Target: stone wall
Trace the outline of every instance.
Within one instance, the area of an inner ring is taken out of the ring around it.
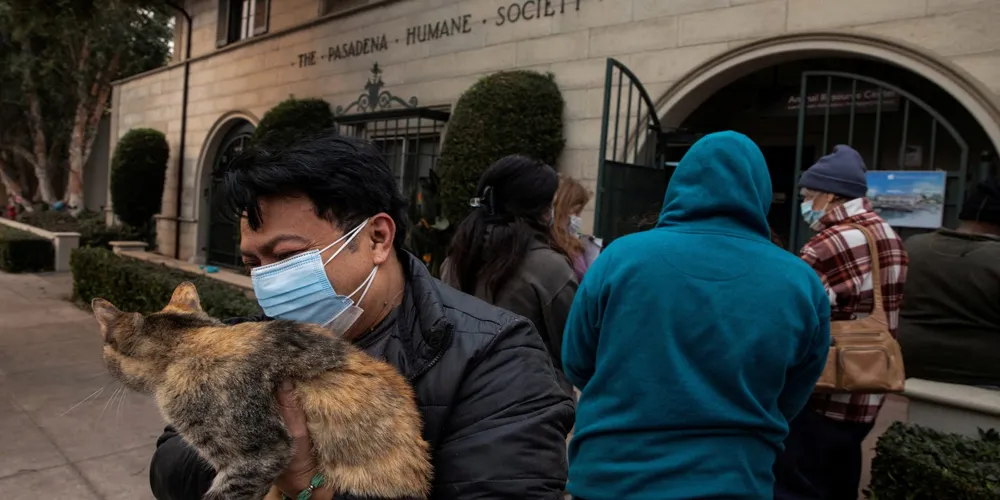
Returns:
[[[985,0],[568,0],[399,0],[300,29],[294,27],[317,19],[320,0],[272,0],[270,29],[267,35],[235,44],[209,56],[215,49],[216,1],[200,0],[187,2],[195,18],[184,188],[182,258],[195,254],[199,172],[213,157],[203,144],[225,114],[236,110],[258,118],[270,107],[291,95],[323,97],[335,107],[355,101],[377,61],[387,90],[406,100],[415,95],[422,105],[453,105],[463,91],[483,75],[499,70],[519,68],[553,72],[566,100],[566,149],[558,164],[560,170],[580,179],[595,190],[606,57],[615,57],[631,68],[646,86],[654,101],[685,73],[713,57],[749,41],[791,31],[814,30],[856,31],[895,39],[923,47],[961,66],[995,92],[1000,90],[1000,2]],[[180,112],[180,67],[123,82],[115,91],[116,138],[133,126],[146,126],[163,129],[176,149]],[[176,162],[172,161],[162,208],[165,217],[175,214]],[[164,219],[160,225],[162,251],[173,251],[172,225]],[[593,202],[584,216],[587,227],[593,222]],[[437,22],[444,22],[448,30],[432,33]]]

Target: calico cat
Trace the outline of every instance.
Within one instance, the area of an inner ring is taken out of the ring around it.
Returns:
[[[283,380],[295,382],[295,394],[304,410],[316,460],[326,484],[337,493],[367,498],[426,498],[430,492],[431,469],[428,446],[421,434],[422,423],[411,386],[392,366],[371,357],[321,327],[282,320],[228,326],[206,314],[200,307],[197,291],[191,282],[178,285],[168,305],[160,312],[148,315],[121,312],[105,299],[95,298],[91,304],[104,338],[103,357],[110,375],[132,390],[153,395],[165,419],[218,473],[204,500],[258,500],[275,495],[270,486],[292,459],[292,440],[284,424],[275,395]]]

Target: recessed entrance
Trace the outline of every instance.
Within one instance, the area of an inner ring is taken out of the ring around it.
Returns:
[[[974,181],[980,157],[995,158],[995,151],[988,137],[969,112],[950,95],[924,77],[892,64],[857,58],[819,58],[780,64],[756,71],[725,86],[702,104],[682,122],[681,129],[702,132],[732,129],[746,134],[761,146],[772,174],[773,196],[769,222],[776,233],[793,248],[798,248],[809,235],[807,228],[799,223],[796,181],[800,173],[837,144],[848,144],[860,152],[869,170],[946,171],[947,184],[943,225],[955,225],[966,183]],[[898,231],[904,237],[922,230],[899,227]]]
[[[799,222],[799,199],[795,184],[801,172],[837,144],[850,144],[862,154],[870,170],[937,170],[948,173],[943,225],[954,225],[966,185],[995,171],[996,147],[977,117],[941,86],[899,65],[866,57],[834,56],[804,52],[799,58],[788,57],[748,70],[725,72],[704,83],[712,93],[684,99],[673,88],[662,100],[674,106],[666,109],[646,101],[641,84],[629,70],[615,61],[609,63],[605,110],[605,121],[599,177],[596,233],[609,240],[653,222],[673,167],[694,140],[706,133],[732,129],[748,135],[760,145],[772,172],[773,200],[768,218],[772,228],[791,249],[798,249],[808,236],[807,228]],[[900,228],[903,237],[921,230]],[[678,85],[685,86],[699,77],[691,76]],[[718,83],[729,73],[728,83]],[[698,94],[696,86],[689,94]]]
[[[207,205],[208,221],[207,228],[206,263],[231,268],[238,268],[243,265],[239,247],[240,240],[238,218],[224,212],[227,208],[225,204],[220,202],[218,195],[221,179],[217,174],[246,148],[252,137],[254,126],[248,121],[240,119],[233,121],[220,142],[211,166],[211,171],[207,168],[202,182],[203,190],[202,203]]]

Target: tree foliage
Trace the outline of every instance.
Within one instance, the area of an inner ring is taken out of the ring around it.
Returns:
[[[543,75],[536,72],[519,70],[495,73],[481,79],[463,94],[456,105],[448,126],[448,131],[437,167],[440,178],[440,192],[443,215],[453,224],[457,224],[470,212],[468,201],[474,194],[478,179],[490,164],[506,155],[519,154],[536,158],[553,166],[564,146],[562,117],[564,102],[560,92],[551,75]]]
[[[113,211],[122,222],[134,227],[147,227],[153,216],[160,212],[169,155],[169,146],[163,133],[153,129],[132,129],[121,138],[112,157],[110,187]]]
[[[83,208],[83,170],[89,158],[100,121],[106,112],[113,81],[161,66],[167,62],[171,36],[170,17],[166,2],[137,0],[0,0],[0,81],[3,85],[3,102],[11,107],[18,120],[0,122],[0,136],[5,139],[0,146],[11,157],[30,166],[37,185],[37,198],[50,204],[63,198],[73,207]],[[64,184],[68,184],[62,197],[57,190]]]
[[[279,148],[287,146],[304,137],[315,134],[320,131],[332,127],[334,123],[334,117],[329,104],[325,100],[317,98],[298,99],[290,97],[275,106],[265,113],[255,131],[253,140],[255,144]]]

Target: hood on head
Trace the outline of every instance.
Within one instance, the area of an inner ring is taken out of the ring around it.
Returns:
[[[685,226],[704,230],[746,234],[769,238],[770,234],[767,217],[772,196],[772,186],[766,162],[758,146],[745,135],[731,131],[710,134],[697,141],[681,160],[671,178],[665,196],[657,227]]]

